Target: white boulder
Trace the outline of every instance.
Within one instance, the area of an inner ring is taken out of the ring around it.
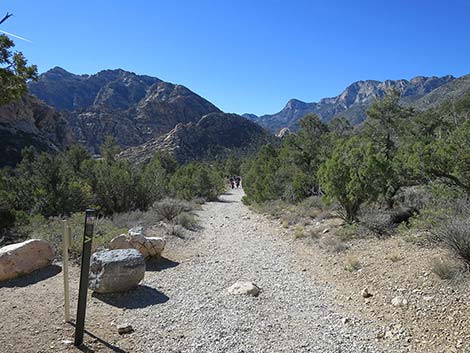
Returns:
[[[245,295],[258,296],[260,291],[259,287],[255,285],[255,284],[251,282],[246,282],[240,281],[235,283],[227,289],[227,290],[229,294],[240,295]]]
[[[109,244],[110,249],[128,249],[132,248],[137,250],[142,253],[143,257],[159,257],[163,251],[165,247],[165,240],[160,237],[145,237],[143,233],[133,232],[129,231],[129,235],[122,234],[112,239]]]
[[[119,250],[102,251],[95,253],[91,256],[90,268],[89,287],[96,292],[101,293],[109,293],[125,291],[138,285],[144,277],[146,267],[144,257],[140,252],[135,249],[117,249]]]
[[[2,281],[15,278],[22,275],[27,274],[47,266],[51,263],[54,258],[54,251],[50,244],[44,240],[32,239],[19,243],[10,245],[0,248],[0,281]]]

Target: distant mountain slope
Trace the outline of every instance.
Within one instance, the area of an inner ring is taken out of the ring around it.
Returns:
[[[45,151],[50,152],[58,151],[64,148],[72,142],[72,135],[63,116],[52,108],[45,104],[35,97],[28,94],[17,102],[0,107],[0,167],[17,165],[21,158],[21,150],[25,147],[32,146],[39,152]]]
[[[128,159],[137,164],[144,163],[150,160],[157,151],[167,151],[174,155],[177,160],[182,163],[186,163],[195,160],[211,159],[217,157],[222,157],[231,152],[236,152],[241,154],[255,150],[267,143],[274,141],[274,137],[259,125],[249,120],[235,114],[217,113],[212,113],[203,117],[196,123],[178,124],[175,128],[165,135],[155,138],[139,146],[133,147],[126,150],[121,153],[119,157]]]
[[[251,114],[244,115],[275,132],[285,127],[295,130],[298,126],[298,121],[308,113],[318,114],[325,121],[329,121],[335,117],[342,116],[346,118],[353,124],[358,124],[366,119],[366,110],[373,101],[383,96],[390,89],[396,89],[402,91],[402,103],[409,105],[419,104],[425,106],[428,95],[435,92],[434,96],[430,96],[429,100],[438,100],[442,101],[452,96],[456,89],[460,92],[469,91],[466,76],[457,79],[449,75],[441,77],[427,77],[419,76],[409,80],[397,80],[375,81],[371,80],[355,82],[349,86],[339,95],[335,97],[322,99],[318,102],[308,103],[294,99],[290,100],[280,112],[257,117]]]
[[[465,95],[470,93],[470,75],[465,75],[437,88],[421,98],[411,104],[417,109],[422,110],[431,108],[436,107],[449,100],[454,101],[461,99]]]
[[[221,112],[214,105],[183,86],[165,82],[157,78],[143,75],[139,75],[119,69],[115,70],[105,70],[93,75],[76,75],[68,72],[62,68],[56,67],[39,76],[39,80],[28,85],[30,92],[48,104],[63,112],[76,140],[89,147],[92,151],[97,152],[101,143],[107,135],[114,136],[120,145],[124,147],[135,146],[169,131],[178,123],[197,122],[202,116],[214,112]]]

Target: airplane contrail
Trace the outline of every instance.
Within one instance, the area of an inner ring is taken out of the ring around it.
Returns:
[[[23,37],[17,35],[1,30],[0,31],[1,32],[5,34],[19,39],[24,41],[32,43],[32,41]]]

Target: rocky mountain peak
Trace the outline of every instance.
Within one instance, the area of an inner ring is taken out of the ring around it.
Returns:
[[[63,111],[72,130],[76,140],[88,146],[91,151],[98,152],[101,143],[107,135],[114,136],[120,145],[124,148],[137,145],[169,131],[178,123],[196,122],[203,116],[212,112],[221,112],[218,108],[182,85],[177,85],[163,81],[155,77],[140,75],[120,69],[104,70],[92,75],[76,75],[68,72],[62,68],[56,67],[39,76],[39,80],[29,85],[30,92],[59,111]]]

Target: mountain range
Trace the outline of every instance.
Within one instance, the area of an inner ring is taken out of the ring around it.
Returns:
[[[470,75],[463,76],[458,78],[449,75],[441,77],[429,77],[419,76],[409,80],[394,80],[378,81],[370,80],[353,82],[342,93],[335,97],[322,99],[318,102],[308,103],[295,99],[289,100],[283,109],[277,113],[258,116],[251,114],[243,114],[243,116],[258,123],[276,133],[282,128],[297,129],[299,120],[308,113],[316,113],[323,121],[328,122],[337,117],[346,117],[354,126],[366,120],[366,111],[373,101],[384,96],[388,90],[395,89],[402,92],[401,100],[402,104],[414,107],[420,111],[440,104],[446,100],[452,100],[460,98],[465,94],[470,92]]]
[[[297,128],[299,120],[307,113],[316,113],[326,122],[336,117],[344,116],[353,124],[359,124],[366,119],[366,109],[377,99],[384,96],[389,88],[402,91],[401,103],[422,110],[436,106],[447,100],[455,100],[470,92],[470,74],[457,78],[449,75],[441,77],[416,77],[410,80],[358,81],[350,85],[339,96],[323,99],[315,103],[307,103],[292,98],[279,113],[259,116],[252,114],[237,115],[224,113],[212,103],[183,86],[163,81],[155,77],[140,75],[119,69],[102,71],[92,75],[77,75],[56,67],[38,76],[38,80],[29,84],[29,93],[17,102],[0,107],[0,167],[8,165],[13,166],[21,159],[21,148],[32,146],[39,151],[56,152],[64,149],[72,143],[82,143],[93,153],[99,153],[99,149],[106,136],[113,136],[123,150],[120,157],[128,158],[134,163],[141,163],[149,160],[156,151],[165,150],[173,154],[182,164],[193,160],[226,155],[231,152],[244,153],[255,149],[267,142],[274,141],[275,137],[268,130],[282,137]]]

